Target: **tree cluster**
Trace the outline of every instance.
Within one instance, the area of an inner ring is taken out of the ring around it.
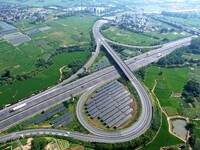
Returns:
[[[83,61],[79,60],[75,61],[71,61],[68,65],[69,68],[71,68],[73,73],[76,73],[78,70],[79,69],[82,67],[83,63]]]
[[[191,46],[190,44],[189,48],[187,52],[195,54],[200,54],[200,38],[196,38],[191,41]]]
[[[159,60],[157,63],[159,66],[165,66],[163,67],[177,65],[182,65],[187,61],[186,59],[182,57],[183,53],[187,48],[185,47],[181,47],[183,48],[180,48],[168,55],[167,56],[160,59]]]
[[[190,135],[189,141],[188,141],[191,146],[193,150],[199,150],[200,148],[200,139],[196,137],[196,132],[195,131],[196,125],[192,123],[190,123],[187,125],[187,129],[190,131],[191,137]]]
[[[194,102],[194,98],[199,98],[200,96],[200,83],[194,80],[189,80],[185,86],[184,85],[184,89],[182,93],[182,97],[184,97],[187,103],[188,102],[192,102],[190,103]]]
[[[48,142],[45,138],[39,137],[35,138],[34,138],[31,143],[31,149],[34,150],[44,150],[46,145],[48,144]]]
[[[137,73],[143,80],[145,80],[146,72],[146,68],[142,68],[138,70]]]

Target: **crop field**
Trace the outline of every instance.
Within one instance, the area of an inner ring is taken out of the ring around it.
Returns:
[[[102,34],[109,39],[110,39],[117,42],[125,44],[140,46],[146,46],[157,45],[157,43],[158,43],[162,44],[166,42],[162,41],[165,37],[166,38],[170,41],[177,40],[188,36],[190,34],[188,34],[184,32],[171,32],[163,34],[161,34],[157,32],[146,32],[143,34],[136,33],[118,28],[113,26],[108,29],[104,31],[102,31]],[[159,38],[160,39],[156,39],[152,37],[155,36]]]
[[[194,27],[199,28],[200,26],[199,19],[191,18],[183,19],[185,18],[172,17],[168,16],[164,16],[165,19],[177,22],[182,23],[190,27]]]
[[[183,144],[183,142],[174,136],[169,133],[168,130],[168,124],[166,116],[162,113],[162,125],[160,130],[154,141],[148,145],[142,148],[141,150],[159,150],[161,147],[174,145],[181,144]]]
[[[32,41],[27,42],[15,47],[8,43],[0,40],[1,47],[0,48],[0,70],[1,72],[7,69],[9,69],[13,75],[23,72],[28,72],[33,68],[35,63],[38,58],[43,58],[47,60],[51,53],[55,52],[56,49],[61,47],[76,46],[83,46],[87,48],[90,40],[90,31],[92,27],[96,17],[87,16],[83,17],[76,16],[78,17],[70,17],[41,24],[35,25],[31,25],[28,20],[20,22],[15,24],[18,28],[23,30],[24,32],[31,29],[36,29],[48,26],[52,27],[52,29],[36,34],[30,36]],[[25,28],[22,28],[23,24]]]
[[[199,73],[200,75],[199,69],[198,67],[192,68],[174,68],[170,69],[155,67],[149,67],[147,70],[147,76],[146,74],[145,84],[150,88],[152,88],[154,84],[154,80],[156,80],[157,84],[154,92],[158,98],[161,104],[161,105],[168,114],[169,116],[180,115],[178,111],[183,105],[187,105],[180,96],[183,90],[184,86],[188,80],[189,79],[194,78],[200,81],[199,78]],[[187,107],[182,108],[182,113],[184,116],[188,116],[192,118],[195,116],[200,116],[200,112],[199,111],[200,107],[200,103],[196,99],[194,103],[193,103],[192,107],[187,106]],[[163,71],[162,75],[159,75],[159,72]]]
[[[23,98],[32,94],[43,89],[56,83],[59,81],[60,75],[59,69],[63,66],[67,65],[68,64],[72,61],[81,60],[84,62],[86,62],[90,55],[90,53],[88,52],[75,52],[73,53],[65,53],[55,56],[53,59],[54,64],[47,69],[41,72],[31,79],[22,81],[17,81],[12,84],[7,85],[3,86],[0,87],[0,97],[1,101],[0,102],[0,106],[11,103],[19,99]]]
[[[180,108],[180,104],[182,103],[182,99],[178,97],[174,96],[177,95],[178,95],[182,92],[183,88],[187,81],[189,72],[191,70],[188,68],[182,68],[176,69],[178,68],[168,69],[156,67],[151,67],[147,69],[147,73],[145,81],[146,85],[150,88],[152,88],[154,84],[154,80],[158,81],[156,86],[155,91],[154,91],[160,102],[162,107],[166,110],[169,115],[176,115],[178,114],[177,109]],[[159,72],[163,71],[162,75],[159,75]]]

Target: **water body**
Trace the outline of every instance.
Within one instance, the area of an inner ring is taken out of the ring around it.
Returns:
[[[186,135],[187,131],[186,126],[187,124],[185,120],[181,119],[175,119],[177,120],[172,120],[172,123],[173,129],[172,129],[174,133],[180,136],[181,138],[186,139]]]

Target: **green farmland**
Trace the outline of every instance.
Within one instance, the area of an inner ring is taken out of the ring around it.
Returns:
[[[161,105],[168,114],[170,116],[179,115],[188,116],[192,119],[195,115],[200,116],[199,110],[200,108],[200,102],[196,101],[194,101],[193,106],[189,105],[180,97],[184,87],[188,80],[192,78],[196,78],[198,81],[199,71],[198,67],[194,68],[173,68],[169,69],[157,67],[153,66],[155,67],[150,67],[147,69],[147,73],[145,81],[145,84],[150,88],[152,88],[154,84],[154,80],[156,80],[157,84],[154,92],[158,98],[161,104]],[[162,72],[162,75],[159,75],[160,72]]]
[[[89,49],[90,35],[90,31],[92,27],[96,17],[87,16],[83,17],[75,16],[73,17],[69,17],[65,19],[61,19],[37,25],[32,25],[28,23],[28,20],[17,23],[15,25],[24,32],[31,29],[48,26],[52,27],[52,29],[36,34],[30,35],[32,40],[28,42],[15,47],[8,43],[4,41],[0,42],[1,47],[0,48],[0,73],[8,69],[9,69],[13,75],[23,72],[27,72],[33,69],[34,66],[37,59],[40,58],[47,60],[51,54],[55,52],[55,50],[61,47],[78,46],[84,47],[85,49]],[[81,22],[81,27],[80,25]]]
[[[63,66],[67,65],[68,64],[72,61],[81,60],[85,62],[87,61],[90,55],[90,53],[88,52],[75,52],[73,53],[65,53],[58,55],[55,57],[53,59],[54,64],[47,69],[41,72],[31,79],[22,81],[17,81],[12,84],[7,85],[3,86],[0,87],[0,97],[1,101],[0,102],[0,106],[11,103],[19,99],[23,98],[32,94],[36,92],[46,88],[58,82],[60,77],[60,74],[59,69]]]
[[[187,19],[175,17],[164,16],[165,19],[176,22],[185,24],[186,25],[190,27],[192,27],[199,28],[200,26],[199,19],[191,18],[187,18]]]
[[[177,115],[178,113],[177,109],[180,108],[180,104],[182,103],[182,99],[173,95],[178,94],[179,94],[182,92],[183,88],[186,83],[188,78],[188,74],[190,70],[189,68],[182,68],[178,69],[176,68],[170,69],[155,67],[151,67],[147,69],[147,73],[145,81],[146,85],[150,88],[152,88],[154,84],[154,80],[158,81],[156,86],[155,91],[154,91],[160,102],[162,107],[166,110],[169,115]],[[162,72],[162,75],[159,75],[159,72]]]
[[[142,150],[159,150],[161,147],[174,145],[181,144],[183,144],[183,142],[174,136],[169,133],[168,130],[168,124],[166,116],[162,113],[162,125],[158,134],[154,140],[153,142],[146,146],[141,149]]]
[[[132,45],[139,46],[149,46],[154,45],[163,44],[166,42],[162,41],[165,37],[166,38],[170,41],[177,40],[188,36],[188,34],[184,32],[171,32],[163,34],[156,32],[146,32],[143,34],[136,33],[129,31],[117,28],[118,27],[111,26],[109,29],[105,30],[102,31],[102,34],[109,39],[119,43]],[[156,39],[152,37],[155,36],[159,38],[160,39]]]
[[[2,86],[0,88],[0,106],[11,103],[19,99],[23,98],[54,84],[58,82],[59,78],[59,70],[62,66],[66,65],[72,61],[82,60],[82,62],[86,62],[90,55],[88,51],[90,44],[91,39],[90,34],[91,29],[94,23],[96,18],[92,16],[74,16],[70,17],[65,18],[34,25],[29,23],[29,20],[25,20],[14,24],[23,32],[33,29],[37,29],[41,27],[49,26],[52,29],[38,33],[30,35],[31,41],[19,45],[15,47],[5,41],[0,41],[0,75],[2,75],[6,70],[10,71],[12,76],[24,73],[28,73],[37,68],[35,65],[39,58],[41,59],[48,60],[51,55],[55,53],[58,49],[62,47],[66,48],[72,46],[78,46],[86,52],[68,53],[64,53],[54,57],[53,58],[54,65],[51,66],[47,69],[37,74],[34,78],[22,81],[15,81],[11,84]]]

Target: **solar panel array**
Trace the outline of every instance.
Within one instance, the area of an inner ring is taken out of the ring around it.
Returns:
[[[28,126],[28,125],[33,123],[38,124],[44,121],[49,119],[55,115],[65,110],[66,108],[66,107],[62,102],[61,104],[47,111],[42,114],[41,114],[38,116],[22,124],[24,126]]]
[[[57,119],[52,120],[50,124],[54,126],[52,127],[55,128],[60,125],[62,124],[63,127],[67,125],[73,121],[72,116],[72,114],[68,112],[69,113],[66,113],[56,118]]]
[[[99,64],[95,65],[91,70],[93,72],[100,70],[110,65],[109,61],[106,57],[106,59],[102,60]]]
[[[133,110],[130,106],[130,105],[133,101],[134,100],[130,97],[130,93],[126,90],[124,86],[116,80],[115,80],[97,90],[90,100],[86,102],[86,106],[85,107],[86,111],[90,117],[92,119],[96,118],[100,119],[103,123],[105,125],[110,128],[111,127],[119,128],[122,125],[133,116],[130,114],[134,111]]]

